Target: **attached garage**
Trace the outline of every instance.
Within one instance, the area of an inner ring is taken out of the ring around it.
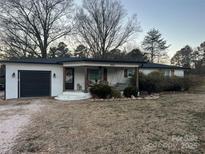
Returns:
[[[5,97],[7,99],[25,98],[30,97],[54,97],[59,95],[64,92],[63,91],[63,67],[60,65],[49,64],[27,63],[6,63],[5,68],[6,66],[6,71],[5,76],[6,76]]]
[[[51,72],[49,71],[33,71],[19,70],[18,73],[18,77],[19,81],[18,86],[18,96],[19,98],[26,97],[34,97],[47,96],[51,96]]]

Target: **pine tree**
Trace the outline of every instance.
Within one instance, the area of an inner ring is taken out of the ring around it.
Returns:
[[[145,37],[142,44],[143,48],[150,53],[150,56],[151,62],[154,62],[154,58],[156,57],[160,57],[162,51],[165,51],[168,47],[169,49],[170,45],[167,45],[167,41],[163,39],[161,33],[160,34],[159,30],[153,29],[149,31]]]

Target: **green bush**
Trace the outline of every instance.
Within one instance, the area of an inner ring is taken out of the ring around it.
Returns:
[[[167,77],[163,82],[162,87],[163,91],[182,91],[183,87],[183,84],[181,78],[175,77]]]
[[[104,99],[113,97],[112,96],[112,90],[110,86],[106,84],[96,84],[92,86],[91,85],[90,91],[91,95],[95,98],[102,98]]]
[[[124,89],[123,93],[125,97],[129,97],[129,99],[132,95],[133,96],[137,97],[138,93],[138,90],[134,87],[128,87]]]
[[[162,87],[161,86],[162,82],[164,79],[164,77],[162,73],[155,71],[157,72],[153,72],[147,75],[145,75],[142,73],[140,73],[139,78],[139,87],[140,91],[147,91],[149,94],[153,92],[160,92],[162,91]]]
[[[144,73],[139,73],[139,90],[142,91],[148,92],[150,94],[154,92],[171,91],[182,91],[187,90],[189,89],[192,82],[191,82],[190,78],[186,77],[175,77],[177,76],[171,77],[163,77],[165,76],[161,73],[156,71],[157,72],[153,72],[147,75],[142,74]],[[131,84],[135,85],[136,79],[136,78],[134,75],[131,80]]]
[[[139,72],[139,88],[140,86],[142,90],[143,89],[145,88],[146,80],[146,75],[145,75],[141,72]],[[133,78],[130,78],[130,86],[132,86],[136,85],[136,74],[131,77]]]
[[[147,89],[146,89],[148,93],[157,92],[161,92],[162,90],[162,85],[161,87],[162,82],[164,79],[164,75],[162,73],[155,71],[157,72],[153,72],[147,75],[147,82],[146,80],[147,84],[147,88],[146,86]]]
[[[168,77],[164,80],[162,87],[163,91],[185,91],[189,90],[189,89],[191,85],[191,80],[187,77],[181,78],[183,77],[179,77],[173,76],[175,77]]]
[[[148,76],[144,74],[141,72],[139,72],[139,90],[142,91],[146,91],[150,93],[151,93],[152,89],[156,86],[152,84],[152,80],[148,79]],[[134,75],[130,80],[130,85],[136,85],[136,75]]]
[[[114,88],[112,88],[111,96],[115,98],[121,98],[121,92],[118,90]]]
[[[113,87],[108,86],[110,85],[103,83],[99,83],[101,84],[96,84],[92,86],[91,85],[90,91],[91,95],[95,98],[100,98],[104,99],[113,97],[116,98],[121,98],[121,94],[119,90],[118,90]]]
[[[183,87],[185,91],[188,91],[190,89],[193,84],[193,82],[191,78],[189,77],[184,77],[183,82]]]

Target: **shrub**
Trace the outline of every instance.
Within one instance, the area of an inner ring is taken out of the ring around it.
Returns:
[[[183,86],[185,91],[188,91],[194,83],[193,84],[192,78],[188,77],[185,77],[183,80]],[[196,83],[196,85],[197,85],[197,84]]]
[[[149,77],[141,72],[139,72],[139,90],[142,91],[148,91],[146,92],[150,93],[156,90],[154,90],[152,89],[156,89],[155,86],[155,81],[153,81],[151,75],[152,77],[152,73]],[[130,85],[136,85],[136,75],[134,75],[130,80]],[[155,72],[154,75],[155,76],[156,76]]]
[[[158,71],[154,72],[153,72],[147,75],[142,74],[144,73],[139,73],[139,90],[141,91],[145,91],[149,93],[150,94],[154,92],[171,91],[180,91],[189,90],[190,86],[191,86],[192,82],[189,77],[175,77],[177,76],[171,77],[164,77],[164,75],[160,72],[156,72]],[[135,85],[136,79],[136,78],[137,77],[133,76],[130,82],[131,84]]]
[[[115,98],[121,98],[121,92],[118,90],[114,88],[112,88],[111,96]]]
[[[160,92],[162,91],[162,87],[161,86],[162,82],[164,79],[164,77],[162,73],[155,71],[157,72],[153,72],[147,75],[145,75],[141,73],[139,76],[139,87],[140,91],[147,91],[150,95],[153,92]]]
[[[141,79],[140,77],[139,79],[139,90],[142,91],[147,91],[147,82],[146,78]]]
[[[150,73],[146,76],[149,78],[153,80],[154,81],[158,82],[163,80],[164,78],[164,74],[158,71],[155,71]]]
[[[163,91],[182,91],[183,87],[183,85],[182,80],[178,77],[167,77],[164,81],[162,85],[162,86]]]
[[[138,90],[134,87],[128,87],[124,89],[123,93],[125,97],[129,97],[133,96],[137,97],[138,93]]]
[[[90,91],[91,95],[96,98],[96,97],[99,98],[104,98],[102,99],[110,98],[112,95],[112,90],[110,86],[105,84],[96,84],[92,86],[91,85]]]
[[[145,75],[141,72],[139,72],[139,84],[143,85],[145,83],[146,79],[146,75]],[[135,73],[132,77],[131,79],[130,77],[130,86],[132,86],[136,85],[136,75]]]
[[[189,90],[189,89],[191,85],[191,80],[187,77],[181,78],[183,77],[179,77],[173,76],[175,77],[167,77],[164,81],[162,87],[163,85],[162,89],[163,87],[163,91],[185,91]]]

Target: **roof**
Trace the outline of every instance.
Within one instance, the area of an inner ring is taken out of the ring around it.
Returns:
[[[90,58],[86,58],[70,57],[63,57],[61,58],[43,58],[27,59],[29,58],[25,59],[18,59],[4,60],[0,61],[0,63],[22,63],[39,64],[62,64],[68,62],[93,62],[110,63],[125,63],[136,64],[147,63],[143,61],[128,60],[124,59],[118,60],[120,59],[104,59]]]
[[[91,62],[108,63],[115,63],[120,64],[124,63],[129,64],[140,64],[141,69],[142,68],[152,68],[169,69],[186,69],[188,68],[178,67],[180,66],[167,65],[163,64],[151,63],[143,61],[130,60],[126,59],[103,59],[91,58],[87,58],[69,57],[64,57],[60,58],[37,58],[33,59],[33,58],[22,59],[18,59],[4,60],[0,61],[0,63],[19,63],[36,64],[49,64],[62,65],[63,63],[76,62]]]
[[[141,65],[141,68],[149,68],[156,69],[154,68],[161,69],[188,69],[190,68],[186,68],[178,66],[168,65],[164,64],[150,63],[145,63]]]

